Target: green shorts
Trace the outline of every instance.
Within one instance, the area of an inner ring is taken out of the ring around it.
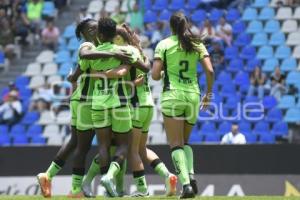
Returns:
[[[115,108],[104,110],[98,111],[100,110],[92,110],[92,119],[94,127],[95,128],[103,128],[111,126],[114,133],[128,133],[132,128],[132,123],[131,112],[129,106],[125,106],[123,107]]]
[[[153,107],[138,107],[136,108],[132,108],[132,124],[134,128],[136,128],[141,129],[143,133],[148,133],[150,124],[151,124],[152,119],[153,115]]]
[[[161,100],[161,106],[163,115],[169,117],[180,118],[186,120],[186,122],[192,125],[196,123],[198,117],[200,104],[200,95],[196,93],[187,92],[179,90],[169,90],[171,91],[167,91],[163,92]]]
[[[72,101],[71,102],[71,112],[72,116],[71,121],[71,126],[75,126],[77,130],[83,131],[92,129],[93,128],[93,124],[91,116],[91,102],[82,102],[74,100]]]

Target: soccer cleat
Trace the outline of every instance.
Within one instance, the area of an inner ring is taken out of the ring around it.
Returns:
[[[52,197],[51,196],[51,181],[46,173],[39,173],[37,176],[37,178],[39,185],[41,189],[41,194],[42,192],[43,197],[48,198]]]
[[[193,198],[195,197],[195,195],[192,187],[190,186],[192,185],[184,185],[183,188],[182,195],[181,193],[180,199]]]
[[[169,178],[166,178],[165,182],[166,192],[166,196],[172,196],[176,195],[177,178],[174,174],[173,174],[171,174],[167,177]]]
[[[145,193],[137,191],[135,192],[134,193],[129,196],[131,197],[149,197],[149,193],[147,190]]]
[[[114,180],[107,177],[108,176],[103,176],[100,181],[100,184],[105,188],[107,193],[108,193],[108,196],[115,197],[119,196],[118,195],[118,194],[115,189],[113,181]]]
[[[67,197],[70,198],[84,198],[85,196],[83,192],[81,191],[79,192],[75,194],[74,194],[71,192],[69,193]]]
[[[195,179],[191,179],[190,177],[190,183],[193,189],[195,196],[198,192],[197,181]]]
[[[91,190],[91,185],[89,184],[83,184],[82,186],[82,190],[85,197],[88,198],[95,198],[95,196]]]

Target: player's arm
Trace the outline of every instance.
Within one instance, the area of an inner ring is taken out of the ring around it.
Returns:
[[[140,86],[144,84],[144,81],[145,79],[143,75],[140,75],[142,76],[138,76],[135,80],[133,80],[134,85],[136,86]]]
[[[80,68],[80,65],[78,64],[75,70],[72,74],[68,75],[67,80],[72,83],[73,83],[77,81],[79,77],[83,72]]]
[[[155,59],[153,63],[152,72],[152,79],[155,80],[160,80],[162,77],[163,65],[163,61],[160,59]]]
[[[143,61],[139,59],[135,62],[131,64],[131,66],[139,69],[146,73],[148,73],[150,70],[150,62],[148,58],[146,56],[144,60],[145,61]]]
[[[92,70],[92,73],[95,77],[99,78],[103,77],[112,78],[120,78],[126,75],[129,71],[131,67],[132,66],[126,65],[122,65],[117,68],[112,69],[105,71],[100,71]]]
[[[201,65],[202,65],[206,75],[206,78],[207,88],[205,96],[203,97],[201,105],[202,109],[207,109],[209,105],[209,103],[211,99],[213,83],[214,83],[214,73],[213,66],[212,66],[210,58],[207,56],[205,56],[201,61]]]

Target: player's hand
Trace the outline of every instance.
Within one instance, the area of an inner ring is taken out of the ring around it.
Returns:
[[[135,86],[140,86],[144,84],[144,76],[140,76],[136,78],[133,82]]]
[[[131,63],[131,58],[132,60],[131,54],[123,50],[122,50],[118,52],[115,52],[115,58],[119,59],[120,60],[125,64],[127,64]]]
[[[203,111],[207,110],[207,109],[210,105],[211,97],[210,99],[210,95],[208,92],[207,95],[206,93],[202,99],[200,106],[200,110],[205,110]]]
[[[67,81],[71,82],[69,83],[74,83],[75,81],[74,80],[74,76],[71,74],[70,73],[67,77]]]

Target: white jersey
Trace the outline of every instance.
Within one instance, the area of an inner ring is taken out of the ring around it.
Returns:
[[[235,135],[232,134],[232,132],[228,132],[230,133],[225,134],[222,139],[221,144],[246,144],[246,139],[244,135],[240,133],[238,133]]]

